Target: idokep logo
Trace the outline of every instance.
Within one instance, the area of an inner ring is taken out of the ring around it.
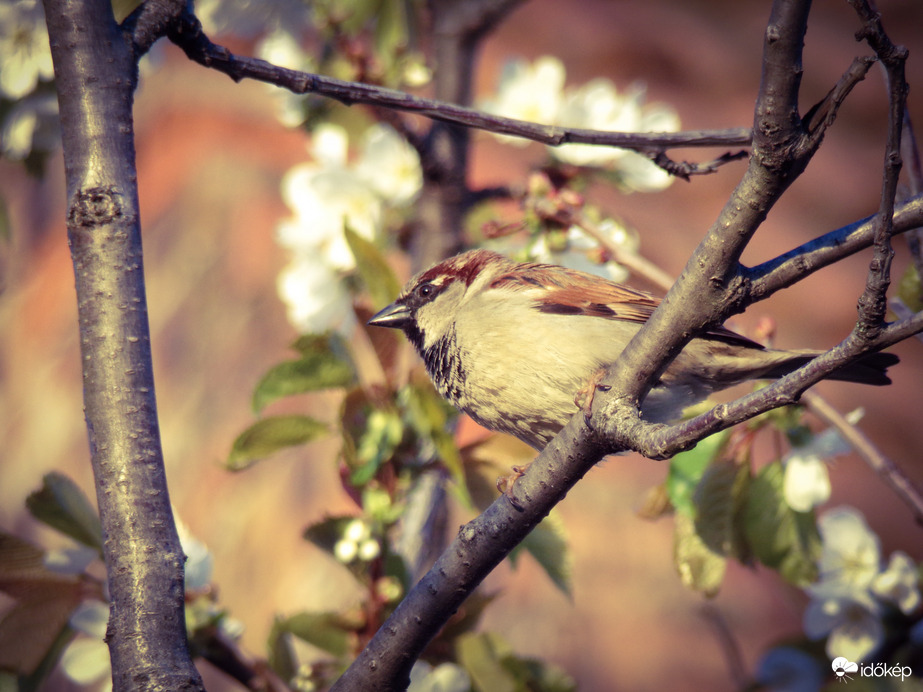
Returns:
[[[843,657],[838,657],[832,661],[832,668],[837,678],[838,682],[844,682],[851,679],[850,673],[856,673],[858,670],[858,664],[850,661]]]
[[[900,678],[902,681],[913,673],[909,666],[895,665],[891,666],[883,663],[871,663],[860,665],[843,657],[835,658],[831,665],[838,682],[847,682],[857,673],[863,677],[881,678],[886,677]]]

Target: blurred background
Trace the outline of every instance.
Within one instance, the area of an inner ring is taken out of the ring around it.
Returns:
[[[243,648],[261,657],[274,614],[351,604],[356,597],[338,564],[300,538],[305,525],[351,509],[332,464],[337,442],[312,444],[235,474],[222,468],[234,437],[254,420],[249,401],[256,382],[270,366],[289,356],[288,346],[297,336],[276,293],[276,276],[287,259],[274,240],[276,223],[289,213],[280,197],[280,180],[289,167],[306,159],[306,135],[278,124],[270,88],[250,81],[239,84],[187,61],[176,47],[160,46],[157,69],[146,72],[136,103],[137,156],[147,283],[160,419],[172,500],[182,521],[212,550],[221,605],[244,624]],[[722,592],[708,603],[682,586],[672,566],[672,520],[646,521],[636,516],[647,489],[663,480],[666,464],[630,455],[610,459],[590,472],[559,507],[573,548],[573,600],[564,597],[529,559],[499,568],[486,585],[499,596],[483,623],[507,637],[517,651],[559,663],[587,690],[731,689],[726,639],[703,609],[719,611],[750,671],[763,650],[784,636],[800,633],[805,596],[766,571],[731,565]],[[59,153],[37,179],[10,162],[0,163],[0,192],[9,205],[13,234],[0,243],[0,527],[46,546],[61,540],[28,517],[22,503],[49,470],[63,471],[94,497],[82,408],[74,285],[64,226],[63,171]],[[684,130],[750,126],[769,4],[723,0],[585,0],[579,3],[531,0],[514,11],[486,41],[477,68],[477,94],[495,90],[503,64],[513,58],[560,57],[574,83],[607,76],[621,88],[641,79],[651,101],[666,101],[678,111]],[[881,73],[875,68],[846,103],[814,162],[773,211],[745,254],[746,263],[757,264],[824,232],[874,213],[878,205],[887,104]],[[716,216],[745,168],[743,161],[656,194],[625,195],[601,188],[591,191],[598,203],[639,231],[641,253],[675,276]],[[766,316],[776,321],[779,347],[825,348],[849,334],[868,264],[868,252],[821,272],[737,317],[732,326],[745,332]],[[922,483],[923,346],[913,339],[892,349],[903,359],[887,389],[825,383],[816,388],[841,411],[865,408],[861,429],[917,483]],[[852,454],[835,462],[831,505],[850,504],[861,510],[882,540],[883,554],[898,548],[921,560],[921,532],[908,509],[865,464]],[[855,56],[870,52],[852,39],[859,22],[846,3],[817,2],[807,33],[802,111],[824,96]],[[477,133],[470,176],[473,187],[521,182],[543,156],[539,145],[515,149]],[[916,90],[923,82],[923,6],[916,0],[882,0],[879,4],[892,39],[910,48],[911,116],[923,123]],[[909,261],[900,238],[894,276],[899,277]],[[700,161],[722,151],[673,152]],[[319,416],[332,402],[304,402]],[[471,518],[456,508],[452,526]],[[209,688],[222,689],[224,683],[210,675]],[[252,49],[245,41],[232,47],[244,53]]]

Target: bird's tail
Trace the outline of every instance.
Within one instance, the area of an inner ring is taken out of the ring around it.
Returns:
[[[891,384],[891,380],[887,374],[887,369],[899,362],[899,358],[896,354],[876,352],[864,355],[858,360],[835,371],[828,375],[827,379],[879,386]],[[769,379],[780,378],[801,367],[821,353],[813,352],[794,353],[789,357],[763,373],[762,377]]]

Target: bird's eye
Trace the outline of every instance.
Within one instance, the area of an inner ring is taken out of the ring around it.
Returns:
[[[434,289],[433,285],[428,283],[424,283],[417,288],[417,292],[419,296],[424,298],[428,297],[433,294]]]

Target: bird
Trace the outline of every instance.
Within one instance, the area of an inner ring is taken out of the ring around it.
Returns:
[[[550,264],[531,262],[520,263],[487,249],[475,249],[453,256],[417,274],[404,286],[396,300],[370,318],[368,325],[402,330],[421,358],[439,394],[488,430],[511,434],[540,452],[579,409],[579,400],[615,360],[661,302],[656,296],[585,272]],[[778,379],[817,357],[819,351],[770,349],[721,325],[693,338],[663,372],[641,405],[643,420],[666,423],[679,419],[684,409],[718,391],[749,380]],[[831,379],[875,385],[891,384],[886,369],[900,361],[895,354],[871,353],[827,376]]]

